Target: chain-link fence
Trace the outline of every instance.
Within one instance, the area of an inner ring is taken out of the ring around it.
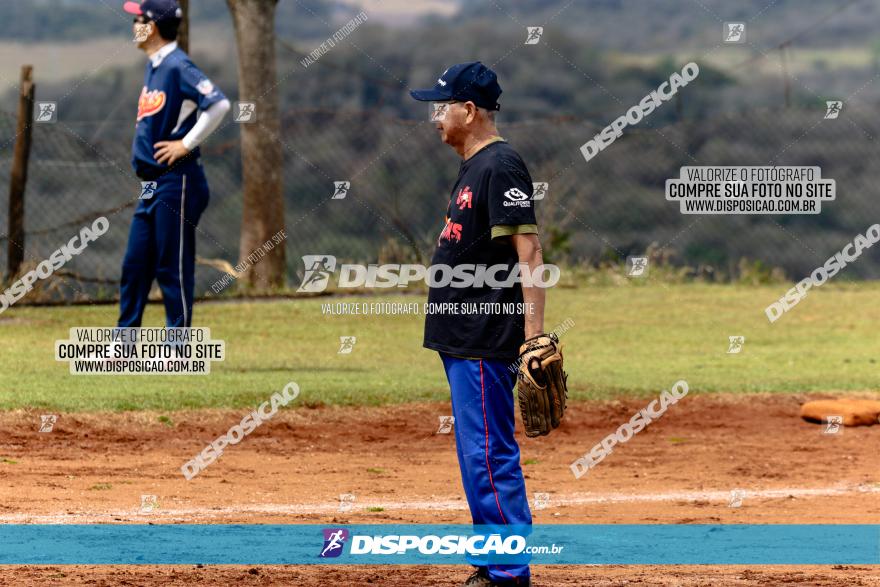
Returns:
[[[578,148],[600,130],[595,124],[564,117],[506,124],[499,118],[500,133],[522,154],[534,180],[549,183],[548,195],[537,206],[545,250],[554,263],[594,263],[642,252],[652,243],[674,250],[676,263],[710,266],[717,275],[731,277],[742,257],[781,267],[790,278],[806,274],[877,220],[877,188],[880,172],[871,162],[880,125],[870,108],[849,107],[838,119],[823,120],[824,110],[797,108],[733,113],[698,122],[683,121],[658,128],[631,127],[613,144],[587,163]],[[403,120],[379,113],[290,110],[282,115],[287,270],[289,284],[297,287],[303,254],[329,254],[346,261],[429,261],[435,240],[443,226],[446,204],[458,170],[458,156],[442,143],[430,121]],[[66,122],[63,117],[54,124],[34,124],[26,198],[25,269],[32,268],[103,213],[110,221],[110,230],[53,276],[42,293],[57,299],[107,299],[115,297],[131,216],[141,188],[128,163],[128,145],[106,144],[96,138],[106,124],[132,124],[128,121]],[[664,184],[686,165],[814,165],[837,183],[837,201],[824,203],[820,215],[682,216],[676,203],[664,199]],[[203,147],[203,159],[211,190],[211,203],[198,228],[197,293],[207,295],[224,272],[205,258],[237,264],[241,223],[241,162],[236,126],[232,123]],[[0,190],[8,187],[15,116],[0,111]],[[850,277],[873,278],[880,276],[880,257],[871,250],[845,272]],[[1,247],[8,247],[6,197],[0,209]],[[335,181],[351,182],[345,198],[333,199]],[[5,272],[6,254],[0,256],[0,268]]]

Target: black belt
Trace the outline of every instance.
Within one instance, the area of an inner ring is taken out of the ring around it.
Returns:
[[[190,169],[191,167],[200,165],[199,157],[191,158],[188,156],[176,162],[173,166],[158,167],[146,164],[137,166],[135,173],[141,180],[148,181],[155,181],[165,175],[172,174],[180,174]]]

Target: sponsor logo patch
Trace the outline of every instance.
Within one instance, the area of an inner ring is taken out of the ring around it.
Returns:
[[[197,84],[196,89],[203,95],[207,96],[214,92],[214,85],[209,79],[205,78]]]
[[[504,196],[512,201],[503,203],[504,206],[509,206],[530,207],[531,203],[529,195],[519,189],[514,187],[504,192]]]

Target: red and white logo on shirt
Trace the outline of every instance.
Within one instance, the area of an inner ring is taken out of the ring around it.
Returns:
[[[137,122],[144,118],[151,116],[159,112],[164,106],[166,102],[166,96],[165,92],[158,90],[149,90],[144,86],[138,100]]]
[[[459,191],[456,200],[456,205],[458,205],[460,210],[466,207],[469,209],[472,208],[473,194],[471,190],[470,186],[466,186]]]
[[[446,224],[438,240],[438,245],[442,240],[460,242],[461,240],[462,225],[454,222],[448,217],[446,219]]]

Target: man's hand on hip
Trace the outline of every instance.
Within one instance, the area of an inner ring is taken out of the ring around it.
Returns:
[[[153,145],[157,149],[154,155],[156,161],[161,164],[166,163],[170,165],[187,155],[190,151],[184,145],[182,140],[175,141],[159,141]]]

